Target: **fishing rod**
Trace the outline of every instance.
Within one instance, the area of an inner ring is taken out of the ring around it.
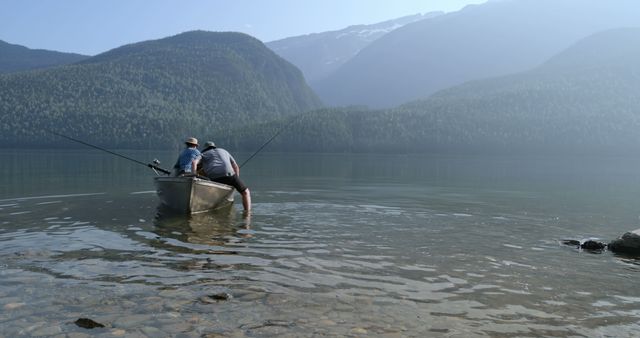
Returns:
[[[171,175],[171,172],[158,166],[160,162],[156,159],[154,159],[153,163],[145,163],[118,153],[109,150],[80,140],[49,130],[49,132],[55,135],[69,140],[75,142],[94,148],[125,159],[133,162],[150,168],[157,172],[159,171],[167,175]]]
[[[295,122],[296,122],[301,115],[297,115],[299,116],[293,118],[288,124],[284,126],[274,135],[265,143],[257,150],[246,160],[239,166],[241,168],[254,157],[272,141],[286,129]]]

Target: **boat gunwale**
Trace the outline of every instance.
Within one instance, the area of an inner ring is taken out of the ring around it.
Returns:
[[[235,187],[228,185],[208,180],[202,179],[195,177],[155,177],[154,180],[158,181],[167,182],[186,183],[199,184],[218,187],[219,188],[227,190],[233,190]]]

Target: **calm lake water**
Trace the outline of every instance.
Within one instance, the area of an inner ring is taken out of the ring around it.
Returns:
[[[153,172],[141,166],[95,150],[3,151],[0,173],[0,336],[112,337],[315,336],[517,337],[530,336],[637,337],[640,333],[640,261],[607,253],[595,254],[562,245],[560,239],[597,237],[606,242],[640,226],[640,160],[621,158],[520,158],[447,156],[260,154],[244,167],[241,175],[252,190],[254,209],[251,217],[243,217],[239,194],[232,209],[186,217],[171,216],[159,209],[152,183]],[[174,161],[175,153],[125,151],[127,155],[146,162],[157,156],[167,168]],[[89,318],[106,326],[89,330],[73,324],[79,318]],[[230,299],[215,299],[218,294],[229,294]],[[235,154],[240,163],[249,154]]]

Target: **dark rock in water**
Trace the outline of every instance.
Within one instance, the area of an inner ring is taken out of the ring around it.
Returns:
[[[591,251],[600,252],[608,248],[611,252],[633,256],[640,256],[640,229],[638,229],[633,231],[625,233],[619,238],[607,244],[591,239],[582,242],[578,240],[570,239],[561,240],[562,244],[574,246],[586,250]]]
[[[597,251],[605,249],[607,245],[605,243],[592,240],[588,240],[583,243],[579,245],[582,249],[589,250]]]
[[[106,326],[102,324],[97,322],[96,322],[91,319],[87,318],[79,318],[79,319],[75,321],[75,324],[80,327],[88,329],[92,329],[97,327],[102,328]]]
[[[636,256],[640,256],[640,229],[639,229],[623,234],[621,238],[616,239],[608,244],[609,249],[613,252],[618,253]]]
[[[230,294],[225,292],[221,292],[219,293],[208,296],[211,298],[215,300],[228,300],[234,297]]]
[[[562,240],[562,244],[573,246],[585,250],[595,252],[600,252],[607,248],[607,244],[597,241],[593,239],[589,239],[582,241],[571,239]]]
[[[563,244],[567,245],[580,246],[581,242],[577,240],[573,240],[567,239],[569,240],[563,240],[562,243]]]
[[[259,324],[244,324],[239,327],[243,329],[248,329],[252,330],[265,327],[272,327],[276,326],[283,327],[292,327],[297,325],[293,322],[286,321],[282,320],[275,320],[269,319]]]
[[[224,301],[232,299],[233,297],[231,294],[224,292],[214,294],[205,296],[200,298],[200,300],[204,303],[211,303],[220,301]]]

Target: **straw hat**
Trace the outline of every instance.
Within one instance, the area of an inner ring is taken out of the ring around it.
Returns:
[[[190,137],[185,140],[186,145],[187,144],[198,145],[198,141],[197,139],[193,137]]]

